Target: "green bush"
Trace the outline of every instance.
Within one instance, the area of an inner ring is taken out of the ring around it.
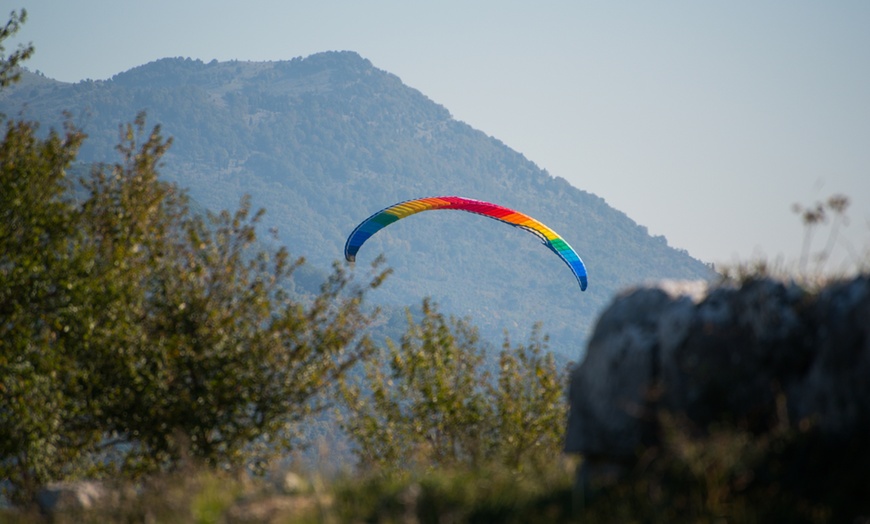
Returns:
[[[408,312],[408,328],[398,345],[390,341],[378,357],[366,362],[363,383],[343,387],[346,410],[342,419],[362,468],[392,470],[413,467],[478,467],[493,463],[519,471],[547,466],[560,453],[567,408],[564,396],[567,372],[557,368],[551,354],[545,352],[546,340],[536,327],[528,345],[512,346],[506,341],[497,361],[496,380],[485,365],[487,355],[473,326],[466,320],[445,317],[428,300],[424,300],[419,322]]]

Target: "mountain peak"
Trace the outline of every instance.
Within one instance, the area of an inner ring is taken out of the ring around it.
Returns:
[[[649,280],[705,278],[713,273],[700,262],[672,248],[601,199],[550,175],[502,142],[453,119],[447,110],[353,51],[332,51],[276,62],[210,61],[171,57],[145,64],[100,83],[59,84],[48,89],[12,88],[0,98],[0,113],[15,114],[26,106],[30,118],[58,128],[62,109],[82,116],[88,137],[78,159],[83,162],[114,162],[118,125],[146,109],[149,124],[158,124],[174,141],[160,173],[188,190],[195,201],[212,210],[235,209],[242,194],[251,194],[253,206],[266,208],[263,228],[276,227],[280,240],[293,254],[305,256],[313,267],[324,268],[342,257],[345,238],[365,217],[398,201],[442,194],[454,194],[504,205],[535,217],[558,232],[580,254],[590,271],[590,288],[581,296],[566,269],[532,237],[479,216],[461,217],[442,211],[420,214],[373,237],[356,265],[362,267],[382,252],[395,273],[379,291],[384,303],[415,306],[425,295],[434,298],[449,314],[470,315],[488,337],[500,338],[505,330],[529,329],[535,320],[542,320],[554,350],[575,356],[596,315],[621,288]]]

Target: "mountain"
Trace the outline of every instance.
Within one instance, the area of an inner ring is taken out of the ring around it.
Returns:
[[[714,275],[709,266],[670,246],[600,198],[551,175],[505,144],[453,118],[448,110],[353,52],[326,52],[303,58],[272,62],[224,62],[169,58],[142,65],[106,80],[63,83],[28,72],[19,84],[0,92],[0,113],[40,122],[43,130],[60,127],[65,110],[89,136],[78,159],[83,163],[115,161],[119,127],[144,109],[150,125],[160,124],[164,135],[175,139],[160,173],[185,188],[198,203],[213,210],[237,208],[242,194],[251,194],[254,207],[267,209],[263,227],[277,227],[280,240],[295,255],[303,255],[316,270],[342,259],[345,238],[361,220],[392,203],[422,196],[457,195],[496,202],[532,215],[558,232],[579,252],[589,270],[589,289],[582,293],[569,269],[532,235],[489,219],[465,213],[426,212],[396,223],[373,237],[362,249],[355,265],[363,269],[381,252],[395,272],[371,299],[393,311],[431,296],[444,312],[471,318],[484,335],[499,343],[506,330],[515,341],[523,339],[534,321],[542,321],[553,351],[576,359],[599,312],[621,288],[652,279],[708,279]]]

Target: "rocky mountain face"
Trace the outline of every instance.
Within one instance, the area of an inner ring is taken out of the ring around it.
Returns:
[[[330,52],[278,62],[209,62],[178,58],[163,59],[120,73],[108,80],[64,83],[27,73],[21,83],[0,93],[0,113],[41,122],[43,131],[62,125],[64,110],[89,136],[78,159],[83,163],[115,162],[119,127],[145,110],[149,125],[157,125],[174,143],[162,166],[163,177],[186,188],[197,203],[211,210],[236,209],[243,194],[250,194],[254,207],[267,209],[262,228],[276,228],[279,242],[310,261],[307,285],[316,285],[316,273],[341,260],[345,237],[367,216],[396,202],[424,196],[457,195],[495,202],[528,213],[558,232],[578,251],[589,269],[589,289],[582,294],[567,267],[529,234],[482,217],[454,212],[421,213],[393,225],[369,240],[357,260],[358,271],[382,253],[395,272],[372,299],[386,307],[387,321],[403,317],[402,308],[417,305],[428,295],[447,313],[469,317],[498,345],[506,330],[513,339],[523,338],[535,321],[541,321],[556,353],[573,356],[581,351],[594,319],[619,290],[642,282],[661,279],[709,279],[714,273],[708,266],[657,237],[600,198],[551,175],[497,139],[452,118],[448,110],[353,52]]]

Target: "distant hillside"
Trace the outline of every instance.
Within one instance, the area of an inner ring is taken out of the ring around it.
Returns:
[[[375,299],[389,305],[418,305],[424,296],[432,296],[445,312],[472,318],[485,334],[498,342],[504,329],[520,340],[535,320],[543,321],[554,351],[576,359],[598,313],[620,288],[651,279],[711,278],[711,269],[682,250],[676,250],[600,198],[553,177],[504,143],[452,118],[449,111],[353,52],[329,52],[277,62],[205,62],[180,58],[162,59],[119,74],[108,80],[66,84],[28,73],[19,85],[0,93],[0,113],[40,121],[45,129],[59,126],[65,109],[89,135],[80,158],[82,162],[114,161],[119,125],[131,121],[139,110],[147,111],[149,125],[159,124],[175,141],[161,172],[187,189],[200,204],[213,209],[235,209],[242,194],[251,194],[254,206],[267,208],[265,226],[278,228],[281,241],[296,255],[304,255],[316,269],[341,259],[344,240],[356,224],[374,212],[400,200],[433,195],[458,195],[492,201],[531,214],[558,232],[578,251],[589,269],[589,289],[582,294],[568,268],[531,235],[483,217],[457,212],[427,212],[394,224],[371,239],[359,254],[357,265],[364,267],[381,252],[395,272]]]

